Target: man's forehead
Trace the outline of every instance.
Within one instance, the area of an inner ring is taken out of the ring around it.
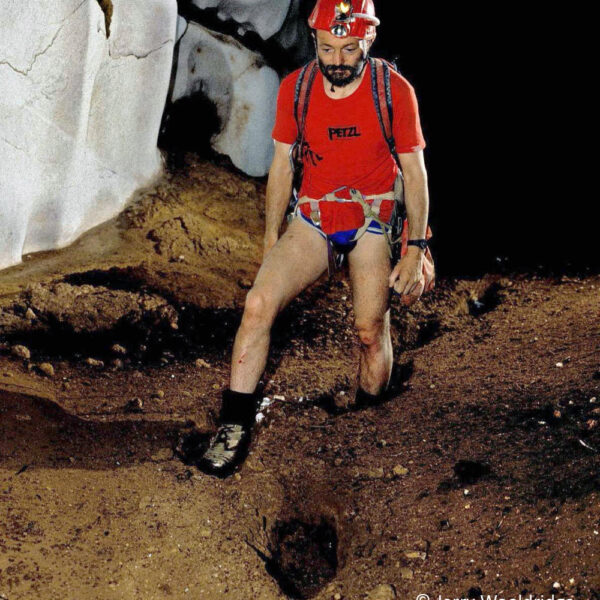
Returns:
[[[359,38],[353,37],[349,37],[339,38],[328,32],[323,30],[317,30],[316,35],[318,42],[323,45],[324,44],[329,45],[335,47],[344,47],[348,45],[358,45],[360,41]]]

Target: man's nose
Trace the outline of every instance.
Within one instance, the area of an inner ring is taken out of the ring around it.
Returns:
[[[341,51],[336,51],[334,52],[333,63],[335,66],[339,66],[343,65],[343,59]]]

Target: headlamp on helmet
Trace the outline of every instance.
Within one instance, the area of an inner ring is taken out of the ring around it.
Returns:
[[[355,12],[352,0],[341,1],[337,0],[317,0],[317,3],[309,19],[309,25],[313,28],[328,31],[337,38],[354,37],[369,41],[375,37],[375,27],[379,25],[380,21],[375,15],[373,0],[356,0],[359,12]]]
[[[358,19],[363,19],[370,22],[372,25],[377,26],[380,24],[380,20],[376,17],[365,13],[354,13],[352,3],[343,1],[335,6],[335,16],[331,24],[330,30],[333,35],[337,37],[342,38],[349,36],[351,32],[351,25]]]

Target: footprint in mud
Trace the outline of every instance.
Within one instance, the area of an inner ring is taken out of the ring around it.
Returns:
[[[311,403],[326,411],[331,417],[364,409],[364,406],[356,406],[353,399],[351,402],[347,391],[349,382],[340,389],[331,389],[317,396]],[[399,396],[405,389],[408,382],[411,378],[414,370],[414,361],[410,360],[403,364],[394,363],[388,387],[375,404],[370,405],[369,407],[377,407],[383,405]]]
[[[320,521],[311,523],[296,519],[285,521],[277,521],[272,529],[268,549],[270,556],[261,551],[249,542],[248,543],[265,563],[267,572],[275,579],[281,589],[288,597],[302,600],[312,598],[336,576],[338,565],[338,541],[336,529],[322,516]]]
[[[210,434],[204,434],[198,431],[186,431],[179,438],[175,451],[175,455],[179,457],[187,466],[195,466],[208,446]]]
[[[492,473],[490,465],[484,462],[468,460],[458,460],[453,467],[455,477],[446,479],[440,482],[438,486],[438,491],[441,492],[459,488],[476,483],[482,479],[490,477]]]

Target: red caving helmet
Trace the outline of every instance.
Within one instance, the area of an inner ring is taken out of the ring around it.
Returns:
[[[376,27],[381,23],[375,15],[375,9],[373,0],[318,0],[308,20],[309,26],[314,29],[327,31],[335,36],[340,38],[349,37],[355,37],[367,41],[374,40],[376,33]]]

